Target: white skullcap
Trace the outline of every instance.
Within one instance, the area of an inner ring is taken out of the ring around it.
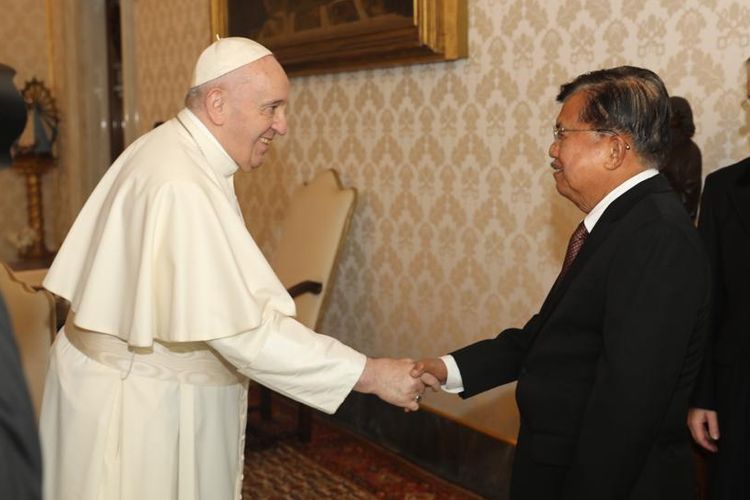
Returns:
[[[220,39],[213,43],[202,52],[197,61],[194,69],[191,88],[203,84],[268,55],[273,54],[267,48],[252,40],[240,37],[230,37]]]

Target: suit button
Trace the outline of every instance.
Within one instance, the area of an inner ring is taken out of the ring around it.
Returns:
[[[525,375],[527,373],[527,369],[526,367],[522,367],[520,371],[521,376],[522,375]]]

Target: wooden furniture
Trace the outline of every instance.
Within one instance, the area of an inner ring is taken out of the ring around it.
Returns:
[[[313,180],[299,189],[292,197],[291,202],[282,224],[280,241],[270,258],[271,265],[281,281],[295,300],[298,321],[314,330],[319,329],[332,285],[340,249],[348,231],[356,197],[356,190],[352,188],[344,189],[335,170],[325,170],[316,175]],[[311,430],[311,410],[308,406],[299,405],[297,429],[290,434],[309,442]],[[262,387],[259,409],[264,420],[272,419],[271,404],[272,391]]]
[[[50,257],[51,253],[46,247],[45,241],[42,194],[42,176],[55,165],[55,160],[51,155],[19,154],[14,158],[13,167],[19,174],[24,176],[26,181],[28,226],[35,232],[35,240],[31,245],[20,250],[18,255],[23,259],[42,259]]]
[[[52,260],[52,254],[50,258],[25,260],[11,262],[7,263],[10,268],[13,272],[16,279],[26,284],[35,290],[43,290],[42,284]],[[64,324],[70,308],[70,303],[65,299],[50,293],[55,301],[55,306],[56,320],[55,331],[59,331]]]
[[[42,81],[33,78],[25,84],[21,92],[28,112],[30,128],[34,140],[29,144],[19,144],[13,159],[13,169],[26,178],[27,198],[28,226],[33,232],[33,241],[19,249],[19,256],[23,259],[43,259],[49,257],[50,253],[45,246],[45,239],[42,196],[42,176],[57,164],[53,155],[53,148],[58,132],[59,113],[49,90]]]
[[[43,289],[36,289],[18,278],[7,264],[0,263],[0,290],[8,310],[23,369],[27,382],[36,417],[38,418],[40,409],[51,345],[56,331],[56,306],[54,296]]]

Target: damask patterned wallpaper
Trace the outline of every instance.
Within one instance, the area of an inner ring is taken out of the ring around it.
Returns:
[[[558,106],[554,99],[560,84],[587,70],[628,63],[648,67],[662,75],[671,93],[684,96],[692,103],[697,127],[695,140],[703,152],[705,173],[750,154],[750,115],[739,106],[744,96],[744,61],[750,54],[750,8],[744,0],[552,0],[469,0],[470,57],[462,61],[292,79],[289,136],[276,139],[265,167],[235,179],[249,228],[266,252],[272,252],[279,220],[294,188],[322,168],[337,168],[345,184],[359,188],[359,199],[349,238],[344,246],[333,296],[322,330],[372,355],[420,356],[441,354],[476,340],[492,336],[507,326],[521,326],[538,308],[558,271],[568,236],[583,215],[555,192],[546,154]],[[194,60],[210,39],[208,3],[185,0],[140,0],[134,1],[135,89],[125,89],[137,103],[137,129],[142,133],[180,109]],[[447,394],[428,395],[426,405],[494,435],[512,439],[517,423],[511,386],[464,401]],[[15,41],[8,55],[0,46],[0,61],[13,63],[24,45],[34,54],[46,53],[30,47],[46,43],[30,24],[25,30],[18,19],[43,15],[43,0],[24,1],[23,14],[13,0],[0,0],[0,10],[16,14],[0,18],[0,28]],[[13,175],[0,172],[0,229],[14,222],[25,195],[6,181]],[[46,59],[31,65],[27,72],[45,71]]]
[[[138,88],[129,95],[137,100],[138,115],[136,119],[138,136],[152,128],[155,122],[169,120],[183,105],[183,99],[190,83],[194,63],[200,53],[210,42],[210,17],[209,2],[190,0],[139,0],[134,2],[134,18],[132,28],[135,32],[136,83]]]
[[[470,58],[457,62],[293,79],[289,136],[275,141],[273,159],[254,174],[237,176],[237,185],[251,232],[271,252],[275,229],[291,190],[320,169],[337,168],[345,184],[358,187],[360,195],[350,237],[344,247],[335,289],[322,330],[372,355],[423,356],[440,354],[523,323],[536,312],[558,272],[568,237],[583,215],[555,192],[547,155],[558,106],[554,99],[561,84],[588,70],[623,64],[645,66],[660,73],[672,94],[685,96],[692,104],[706,173],[750,154],[750,118],[740,105],[744,96],[744,62],[750,54],[750,4],[735,0],[682,0],[601,1],[470,0]],[[465,401],[446,394],[428,395],[426,405],[495,435],[513,439],[516,420],[511,386]]]

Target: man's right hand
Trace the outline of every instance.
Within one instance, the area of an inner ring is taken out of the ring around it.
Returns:
[[[711,452],[719,451],[716,442],[720,436],[717,412],[700,408],[690,408],[688,412],[687,424],[694,440],[698,445]]]
[[[439,389],[441,385],[445,385],[447,378],[447,368],[444,362],[438,358],[426,358],[417,362],[411,372],[412,377],[419,377],[426,386],[430,386],[435,391]]]
[[[359,392],[375,394],[383,400],[394,405],[399,406],[411,411],[419,410],[419,402],[426,386],[419,378],[411,375],[415,365],[414,361],[410,359],[367,358],[364,370],[353,389]]]

